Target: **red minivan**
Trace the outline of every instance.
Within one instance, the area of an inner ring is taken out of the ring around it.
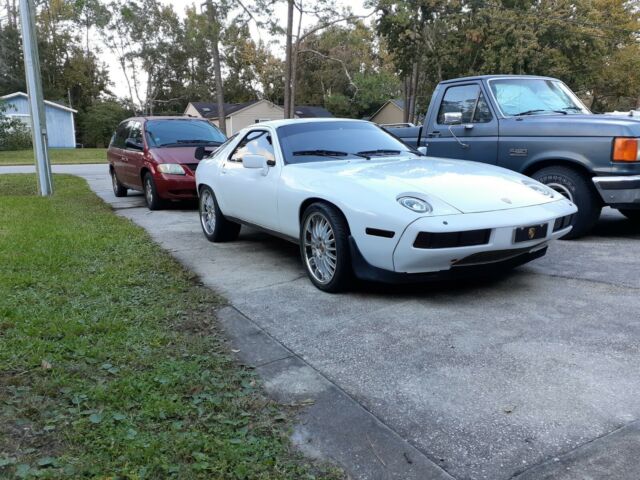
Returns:
[[[196,148],[203,147],[208,150],[213,150],[226,141],[225,136],[214,126],[205,120],[188,117],[169,117],[151,116],[130,118],[120,123],[110,142],[107,153],[114,194],[118,197],[126,196],[128,189],[143,191],[148,208],[154,210],[161,208],[167,200],[189,200],[197,197],[195,182],[195,171],[199,161],[196,157]]]

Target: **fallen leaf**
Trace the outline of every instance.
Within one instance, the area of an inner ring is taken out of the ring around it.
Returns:
[[[46,370],[48,370],[52,369],[52,364],[46,360],[44,358],[41,363],[41,367]]]

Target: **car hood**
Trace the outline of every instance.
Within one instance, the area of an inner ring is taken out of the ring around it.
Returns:
[[[195,151],[196,147],[191,146],[189,147],[177,147],[151,148],[149,152],[158,163],[166,163],[189,164],[198,163],[198,161],[195,157]]]
[[[399,195],[421,194],[427,197],[435,197],[463,213],[474,213],[524,207],[546,203],[560,199],[559,194],[554,198],[547,197],[525,185],[523,182],[538,183],[528,178],[506,169],[474,162],[427,157],[413,158],[387,158],[381,159],[313,162],[291,165],[286,167],[314,171],[308,178],[314,190],[321,190],[324,182],[326,188],[335,188],[338,183],[347,188],[351,185],[374,191],[376,195],[385,196],[394,201]],[[324,175],[318,175],[321,171]]]
[[[595,137],[633,136],[640,136],[640,120],[632,118],[598,114],[564,115],[548,115],[547,114],[508,118],[500,121],[500,136],[540,136],[555,137],[562,136]]]

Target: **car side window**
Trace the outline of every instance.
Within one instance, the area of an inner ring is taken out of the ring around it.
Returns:
[[[133,139],[136,143],[141,144],[143,143],[142,132],[142,127],[140,121],[129,121],[129,134],[128,138]]]
[[[445,124],[444,119],[445,113],[462,113],[461,123],[486,123],[492,121],[492,115],[487,102],[483,94],[478,85],[450,86],[446,91],[439,109],[437,120],[437,124]]]
[[[125,121],[120,124],[117,128],[114,136],[112,142],[112,146],[116,148],[121,148],[121,149],[125,148],[125,142],[128,137],[129,133],[129,122]]]
[[[266,160],[275,160],[275,157],[271,133],[265,130],[254,130],[247,134],[236,147],[229,157],[229,161],[234,162],[242,162],[243,157],[248,154],[257,154],[262,155],[268,159]]]

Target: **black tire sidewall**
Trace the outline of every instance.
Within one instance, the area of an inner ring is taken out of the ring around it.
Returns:
[[[222,242],[235,240],[239,233],[241,227],[238,223],[228,220],[224,215],[220,209],[216,195],[211,188],[207,186],[203,186],[201,189],[198,201],[198,207],[199,215],[202,215],[202,205],[203,193],[206,191],[210,193],[213,199],[216,218],[216,223],[212,233],[210,234],[206,231],[202,222],[202,217],[200,217],[200,222],[203,233],[208,240],[212,242]]]
[[[556,183],[562,185],[570,191],[573,197],[573,201],[578,208],[578,211],[572,224],[573,228],[571,232],[563,238],[568,239],[577,238],[584,235],[590,231],[597,221],[600,215],[602,207],[602,202],[591,183],[590,179],[581,173],[573,169],[565,167],[547,167],[533,174],[532,178],[544,184]]]
[[[112,186],[113,192],[116,197],[121,197],[126,196],[127,192],[127,188],[119,182],[119,181],[116,174],[114,169],[112,169],[111,172],[112,182]]]
[[[304,212],[300,224],[300,235],[299,239],[301,258],[304,268],[311,282],[320,290],[331,293],[336,293],[345,291],[352,277],[352,269],[349,242],[349,231],[347,221],[338,209],[326,203],[317,202],[309,206]],[[304,226],[309,216],[315,213],[321,213],[327,220],[333,229],[336,241],[336,269],[333,277],[331,281],[325,284],[318,282],[313,276],[309,270],[306,260],[306,253],[304,245]]]

